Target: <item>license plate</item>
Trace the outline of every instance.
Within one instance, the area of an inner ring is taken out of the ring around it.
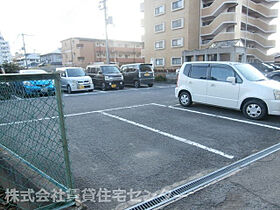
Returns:
[[[144,76],[150,76],[150,74],[149,73],[145,73]]]
[[[42,88],[41,91],[43,93],[47,93],[48,91],[48,89],[46,88]]]
[[[116,88],[116,84],[112,84],[111,86],[112,88]]]
[[[85,86],[81,85],[80,84],[79,89],[84,89],[84,87]]]

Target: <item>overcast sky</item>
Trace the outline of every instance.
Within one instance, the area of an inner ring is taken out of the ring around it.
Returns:
[[[1,0],[0,25],[0,30],[5,40],[9,42],[12,53],[19,52],[22,46],[22,40],[20,34],[23,33],[31,36],[25,36],[27,52],[47,53],[53,51],[61,46],[60,41],[72,37],[104,38],[104,13],[98,9],[99,0]],[[140,11],[140,3],[144,0],[108,0],[108,15],[113,16],[113,20],[114,24],[109,26],[109,38],[113,39],[137,41],[141,41],[141,35],[143,35],[144,31],[140,23],[144,15]],[[275,37],[277,41],[277,48],[271,52],[280,52],[280,33]],[[280,19],[273,21],[278,24],[278,32],[280,32]],[[280,3],[276,6],[280,9]]]

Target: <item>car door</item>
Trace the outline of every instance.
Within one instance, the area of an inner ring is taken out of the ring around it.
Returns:
[[[127,84],[133,84],[134,82],[133,75],[135,71],[135,67],[133,66],[129,66],[127,70],[127,75],[126,73],[127,80]]]
[[[219,106],[231,108],[238,108],[238,103],[240,87],[241,80],[240,78],[234,70],[233,68],[228,65],[222,64],[211,64],[208,87],[207,90],[207,103]],[[235,77],[236,82],[234,84],[231,82],[227,81],[228,76],[229,77]]]
[[[190,91],[190,92],[192,96],[192,100],[196,102],[206,103],[208,82],[207,78],[208,72],[209,64],[192,64],[189,74],[189,77],[186,85]]]
[[[67,86],[67,82],[66,73],[67,72],[63,71],[60,73],[61,79],[61,86],[63,90],[66,90]]]
[[[127,78],[127,74],[128,66],[127,68],[126,66],[122,68],[121,71],[122,74],[124,78],[124,83],[127,84],[128,82]]]

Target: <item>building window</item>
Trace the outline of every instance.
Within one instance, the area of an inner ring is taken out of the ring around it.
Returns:
[[[184,43],[183,42],[183,38],[175,38],[177,39],[172,39],[171,42],[171,47],[183,47]]]
[[[97,42],[94,44],[98,47],[99,46],[99,42]]]
[[[176,58],[178,57],[174,58],[176,57],[172,58],[171,59],[171,65],[174,66],[178,66],[182,65],[182,58],[180,57]]]
[[[78,57],[78,61],[84,61],[85,59],[85,57]]]
[[[164,23],[159,24],[155,25],[155,33],[164,32],[165,28],[164,25],[165,27]]]
[[[76,44],[77,49],[78,48],[81,48],[85,45],[81,44]]]
[[[185,8],[184,7],[184,0],[178,0],[171,3],[171,5],[172,11],[176,11],[177,10]]]
[[[183,28],[184,23],[184,19],[183,18],[179,18],[181,19],[172,20],[171,25],[171,29],[173,30]]]
[[[155,44],[155,48],[156,50],[163,49],[165,48],[165,44],[164,40],[160,40],[162,41],[156,41]]]
[[[155,66],[164,66],[164,58],[156,58],[155,61]]]
[[[157,16],[161,15],[165,13],[165,9],[164,5],[162,5],[160,6],[155,8],[154,13],[155,16]]]

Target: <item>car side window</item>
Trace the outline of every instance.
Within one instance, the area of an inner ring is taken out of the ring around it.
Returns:
[[[227,78],[230,77],[235,77],[235,73],[232,68],[229,67],[224,65],[218,65],[216,66],[216,65],[211,67],[210,79],[212,80],[224,82],[227,82]]]
[[[189,77],[196,79],[207,79],[207,73],[208,65],[198,65],[194,64],[193,66],[192,64],[191,70],[189,74]]]
[[[183,73],[184,73],[187,77],[191,69],[191,64],[187,64],[184,69]]]

